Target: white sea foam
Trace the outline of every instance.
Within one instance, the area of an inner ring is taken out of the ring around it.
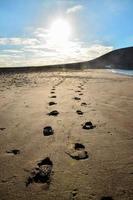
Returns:
[[[108,70],[114,73],[122,74],[123,75],[133,76],[133,70],[129,70],[115,69],[110,69]]]

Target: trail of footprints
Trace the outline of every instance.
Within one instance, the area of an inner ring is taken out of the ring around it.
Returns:
[[[48,156],[46,158],[40,161],[35,168],[31,171],[29,176],[26,181],[26,187],[33,183],[41,183],[47,185],[49,188],[49,186],[51,182],[51,178],[53,166],[53,163]],[[88,159],[89,157],[88,153],[85,148],[85,145],[84,145],[80,143],[74,143],[76,144],[72,144],[70,148],[65,152],[70,158],[77,160],[81,160]],[[54,134],[54,130],[51,126],[47,126],[43,128],[43,135],[46,136],[50,136]],[[92,129],[96,127],[97,126],[93,125],[91,121],[89,121],[82,124],[81,123],[82,128],[86,130]],[[15,155],[20,154],[20,150],[18,149],[11,149],[13,150],[6,151],[6,153]],[[76,90],[75,93],[78,93],[79,96],[82,96],[83,94],[82,92],[84,89],[82,84],[81,83],[78,87],[79,90]],[[46,113],[50,116],[58,116],[60,113],[56,110],[50,111],[52,112]],[[50,93],[53,95],[49,97],[51,98],[56,98],[55,92],[56,89],[54,85]],[[72,199],[74,199],[77,195],[78,192],[76,188],[75,190],[72,191]],[[101,197],[101,200],[113,200],[113,198],[109,196],[105,196]],[[58,104],[57,103],[53,101],[50,101],[48,104],[49,106],[53,106]],[[76,113],[79,115],[83,115],[84,113],[80,110],[76,110]],[[77,101],[80,101],[81,99],[80,97],[76,96],[73,99]],[[81,106],[87,106],[87,103],[82,101]],[[0,130],[4,130],[6,128],[1,128]]]
[[[49,185],[51,181],[51,177],[53,164],[49,157],[47,157],[39,163],[37,165],[31,172],[29,177],[28,177],[26,182],[26,186],[28,186],[33,183],[44,183],[48,185]],[[73,159],[78,160],[88,159],[89,157],[88,153],[85,149],[85,147],[83,144],[79,143],[76,143],[71,145],[71,148],[67,149],[69,150],[65,152],[67,155]],[[43,135],[46,136],[50,136],[54,134],[54,130],[51,126],[47,126],[43,128]],[[95,127],[96,126],[93,126],[91,122],[87,122],[81,126],[84,129],[91,129]],[[56,117],[57,116],[60,114],[57,110],[50,111],[52,112],[47,113],[47,115]],[[58,105],[57,104],[57,103],[53,101],[51,101],[47,104],[50,106]],[[81,85],[79,86],[80,90],[74,91],[79,93],[80,96],[81,94],[81,90],[83,90],[83,88]],[[83,113],[80,109],[75,112],[79,115],[83,115]],[[51,94],[55,93],[55,85],[50,92]],[[74,96],[74,100],[76,100],[80,101],[82,99],[76,96],[75,98]],[[87,105],[84,101],[81,105],[81,106],[85,106]],[[56,98],[56,95],[52,96],[49,98]]]

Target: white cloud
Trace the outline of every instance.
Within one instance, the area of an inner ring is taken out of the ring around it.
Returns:
[[[33,45],[38,43],[39,41],[35,38],[21,38],[18,37],[14,38],[0,38],[0,45],[32,45],[33,43]]]
[[[10,49],[4,49],[3,52],[6,53],[15,53],[15,54],[19,53],[23,53],[23,50]]]
[[[75,6],[68,8],[66,12],[67,14],[74,13],[83,9],[83,6],[81,5],[75,5]]]
[[[49,30],[42,28],[37,28],[33,33],[33,34],[32,38],[0,38],[0,45],[2,45],[2,49],[0,51],[0,67],[5,67],[26,66],[45,65],[62,63],[66,63],[82,61],[87,61],[97,57],[106,53],[114,49],[112,46],[107,46],[101,45],[96,43],[92,45],[87,45],[89,44],[79,41],[81,40],[76,39],[69,41],[64,45],[62,44],[55,44],[51,42]],[[6,46],[4,50],[3,49],[3,45],[9,45],[13,45],[13,47],[8,48],[8,46]]]

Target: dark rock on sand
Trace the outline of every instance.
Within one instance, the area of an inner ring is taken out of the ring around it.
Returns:
[[[56,116],[60,113],[56,110],[52,111],[49,113],[47,114],[50,116]]]
[[[50,184],[51,178],[52,169],[53,165],[52,161],[48,158],[50,157],[48,157],[42,160],[42,161],[38,163],[38,167],[37,167],[31,171],[31,173],[26,182],[26,186],[27,186],[32,183],[34,182],[37,183],[43,183]]]
[[[44,136],[47,136],[55,134],[54,133],[54,131],[51,126],[47,126],[43,128],[43,132]]]
[[[93,122],[90,121],[88,122],[86,122],[86,123],[82,125],[83,129],[92,129],[96,127],[91,123]]]

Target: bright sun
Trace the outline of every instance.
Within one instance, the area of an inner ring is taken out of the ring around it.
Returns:
[[[53,43],[57,43],[66,44],[69,40],[70,35],[71,33],[71,29],[69,24],[68,21],[67,21],[63,19],[56,19],[58,20],[54,21],[50,28],[50,36]]]

